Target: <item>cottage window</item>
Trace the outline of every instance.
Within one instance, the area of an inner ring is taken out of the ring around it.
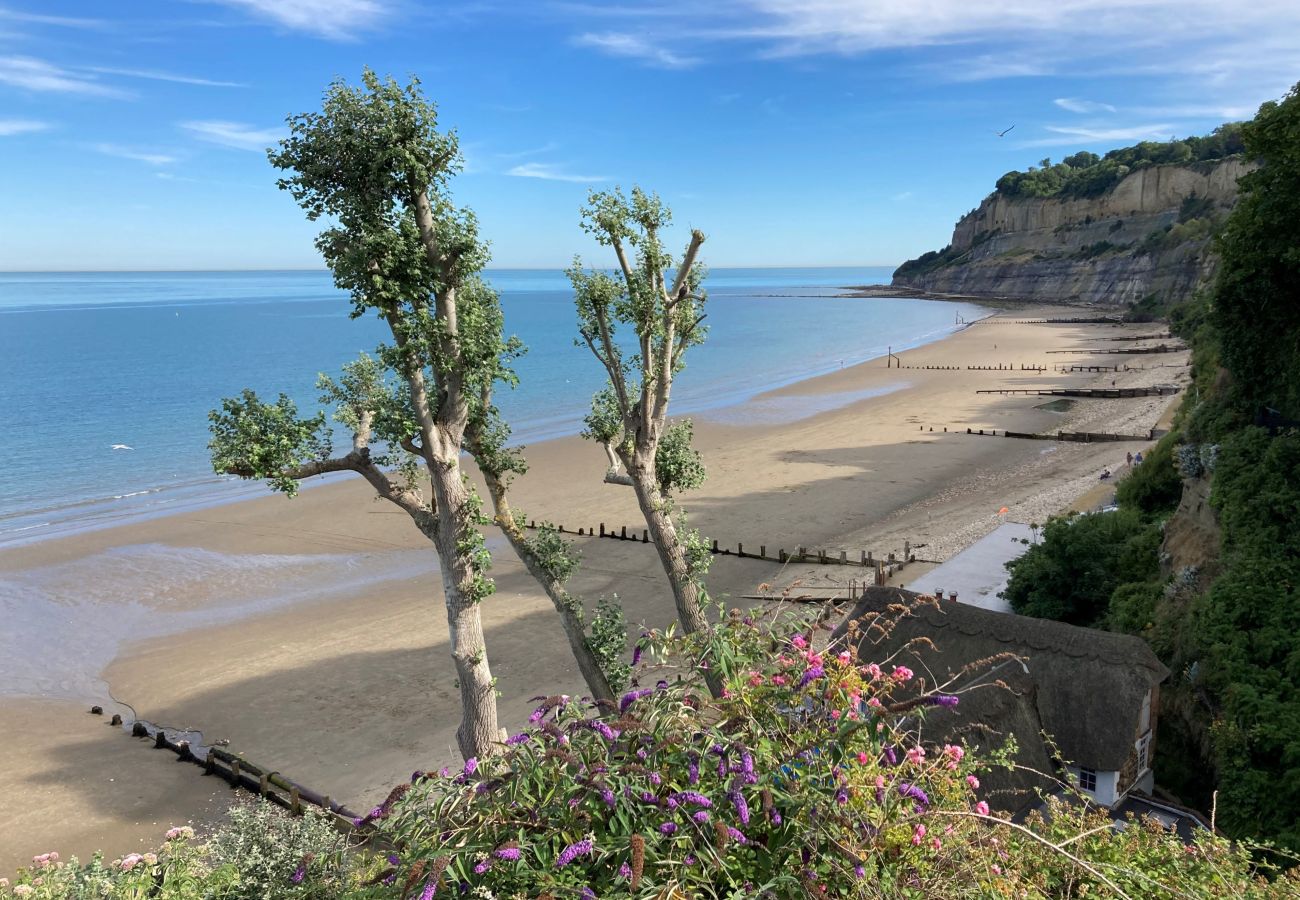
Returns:
[[[1095,794],[1097,787],[1097,775],[1095,770],[1088,768],[1080,768],[1079,773],[1079,787],[1084,790]]]
[[[1147,731],[1137,742],[1135,747],[1137,756],[1137,769],[1140,774],[1149,768],[1150,762],[1149,758],[1150,754],[1151,733]]]

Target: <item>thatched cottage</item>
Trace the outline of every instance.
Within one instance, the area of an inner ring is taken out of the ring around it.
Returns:
[[[1170,673],[1140,638],[978,608],[949,599],[939,600],[896,588],[869,588],[831,640],[856,643],[860,659],[909,666],[918,676],[917,690],[941,689],[961,696],[956,708],[932,708],[921,722],[922,736],[928,743],[961,740],[971,747],[998,748],[1013,734],[1018,747],[1014,760],[1025,769],[999,770],[983,778],[991,805],[1015,814],[1039,803],[1036,788],[1050,792],[1064,773],[1098,804],[1117,810],[1132,793],[1149,794],[1153,787],[1152,763],[1159,685]]]

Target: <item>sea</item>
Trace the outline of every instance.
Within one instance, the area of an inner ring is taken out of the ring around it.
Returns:
[[[317,408],[315,380],[385,340],[383,323],[374,318],[351,319],[348,299],[322,271],[0,273],[0,548],[266,493],[266,487],[214,474],[208,458],[208,412],[247,387],[270,399],[283,391],[308,413]],[[986,312],[973,305],[904,298],[846,297],[847,286],[888,283],[889,267],[842,268],[716,268],[707,277],[707,343],[694,349],[674,393],[673,412],[731,421],[781,420],[818,411],[816,404],[751,403],[756,394],[942,337]],[[571,291],[562,271],[500,269],[486,274],[501,296],[507,330],[523,339],[529,352],[516,363],[519,387],[499,392],[498,403],[517,440],[524,444],[575,433],[604,374],[588,350],[575,344],[576,322]],[[856,395],[821,398],[822,406],[852,402]]]

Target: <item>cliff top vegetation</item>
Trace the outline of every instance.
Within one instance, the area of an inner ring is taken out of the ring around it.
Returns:
[[[1242,123],[1235,122],[1222,125],[1206,136],[1194,136],[1167,142],[1144,141],[1132,146],[1109,151],[1103,156],[1085,150],[1073,154],[1054,164],[1048,157],[1026,171],[1010,171],[997,181],[996,193],[1011,198],[1041,198],[1056,197],[1068,199],[1097,197],[1116,185],[1127,175],[1139,169],[1162,165],[1183,165],[1221,159],[1242,153],[1244,149],[1241,133]]]

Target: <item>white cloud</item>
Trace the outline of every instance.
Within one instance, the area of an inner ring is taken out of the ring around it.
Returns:
[[[278,128],[260,129],[241,123],[219,120],[183,121],[179,126],[199,140],[239,149],[263,152],[284,137],[284,131]]]
[[[51,127],[48,123],[40,121],[17,119],[0,119],[0,136],[9,136],[44,131]]]
[[[1101,112],[1108,112],[1113,113],[1117,111],[1115,106],[1102,102],[1073,98],[1058,98],[1053,100],[1054,105],[1067,111],[1082,114],[1093,114]]]
[[[1021,142],[1018,146],[1025,147],[1070,146],[1115,142],[1150,141],[1165,141],[1170,139],[1178,129],[1166,123],[1118,127],[1090,127],[1046,126],[1047,131],[1054,133],[1055,137],[1051,137]]]
[[[517,165],[508,170],[505,174],[510,176],[579,183],[589,183],[606,181],[610,180],[608,176],[576,175],[565,172],[553,164],[533,162]]]
[[[166,165],[177,161],[177,157],[168,154],[144,151],[134,149],[111,143],[100,142],[92,145],[93,149],[102,154],[146,163],[155,166]]]
[[[285,27],[333,40],[354,40],[359,32],[373,29],[389,15],[390,11],[387,0],[213,0],[225,5],[246,10],[256,16],[273,21]]]
[[[220,87],[248,87],[243,83],[220,80],[214,80],[163,71],[92,66],[85,67],[85,71],[101,74],[117,75],[127,77],[201,86]]]
[[[593,47],[609,55],[638,59],[652,65],[664,68],[677,69],[688,68],[697,64],[698,59],[682,55],[636,35],[618,32],[607,32],[603,33],[583,33],[573,40],[579,46]]]
[[[57,16],[29,13],[0,6],[0,20],[5,20],[33,24],[92,29],[100,29],[108,26],[105,21],[97,19]]]
[[[29,91],[120,98],[130,96],[128,93],[95,80],[94,76],[84,75],[36,58],[24,56],[0,56],[0,84],[6,84]]]

